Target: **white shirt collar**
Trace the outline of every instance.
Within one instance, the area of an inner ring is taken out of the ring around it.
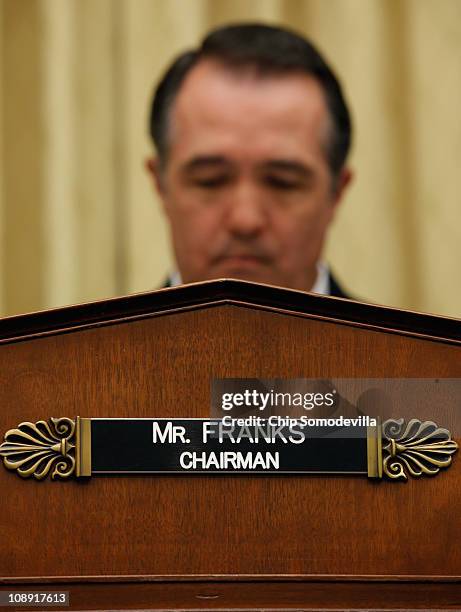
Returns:
[[[171,287],[175,287],[183,284],[181,276],[178,270],[174,270],[169,276],[169,284]]]
[[[319,261],[321,262],[317,262],[317,276],[313,286],[310,291],[314,293],[325,295],[330,295],[330,285],[329,268],[325,262]],[[173,287],[178,286],[182,284],[181,276],[178,270],[176,270],[169,276],[170,286]]]
[[[326,295],[330,295],[331,289],[330,285],[330,281],[329,268],[325,262],[320,261],[316,263],[317,271],[317,277],[315,282],[310,291],[317,294]]]

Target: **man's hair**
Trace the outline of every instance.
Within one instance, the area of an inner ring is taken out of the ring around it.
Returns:
[[[168,127],[170,111],[180,88],[187,75],[198,62],[207,59],[215,60],[227,67],[235,69],[246,68],[254,69],[258,76],[277,75],[289,72],[302,72],[314,78],[322,88],[331,120],[332,126],[326,153],[332,176],[337,177],[346,160],[351,141],[351,118],[339,82],[331,69],[313,45],[301,35],[287,29],[255,23],[224,26],[213,31],[206,36],[198,49],[188,51],[180,55],[167,70],[155,91],[150,118],[150,132],[162,164],[166,162],[168,151]]]

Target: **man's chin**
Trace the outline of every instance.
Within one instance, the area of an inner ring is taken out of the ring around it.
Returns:
[[[200,282],[226,278],[230,278],[240,280],[283,287],[289,285],[286,278],[279,274],[275,274],[274,267],[261,262],[252,262],[248,261],[240,262],[232,262],[227,261],[199,270],[195,270],[191,273],[182,273],[181,276],[184,283],[193,282]]]
[[[278,283],[273,274],[268,273],[268,271],[260,268],[239,267],[235,266],[236,267],[227,267],[224,269],[214,272],[210,278],[230,278],[259,283],[275,285],[280,285],[280,280]]]

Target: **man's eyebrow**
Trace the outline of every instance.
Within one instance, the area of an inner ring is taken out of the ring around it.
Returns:
[[[287,159],[272,159],[262,163],[260,168],[266,171],[280,171],[287,172],[294,174],[300,178],[308,179],[312,177],[314,173],[311,167],[301,162]]]
[[[197,156],[192,158],[185,163],[182,168],[182,173],[191,173],[197,170],[211,168],[215,167],[230,166],[229,160],[223,156],[215,155],[211,155],[207,156]]]

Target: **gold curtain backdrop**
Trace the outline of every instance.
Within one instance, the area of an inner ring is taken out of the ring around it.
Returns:
[[[147,136],[147,116],[153,85],[174,55],[197,42],[211,26],[242,20],[259,20],[291,26],[311,36],[339,73],[354,115],[355,135],[352,162],[356,177],[331,232],[326,257],[347,290],[366,301],[461,317],[461,199],[458,181],[461,167],[461,0],[0,0],[0,141],[1,145],[0,206],[0,314],[7,315],[158,288],[171,266],[167,229],[142,163],[152,148]]]

